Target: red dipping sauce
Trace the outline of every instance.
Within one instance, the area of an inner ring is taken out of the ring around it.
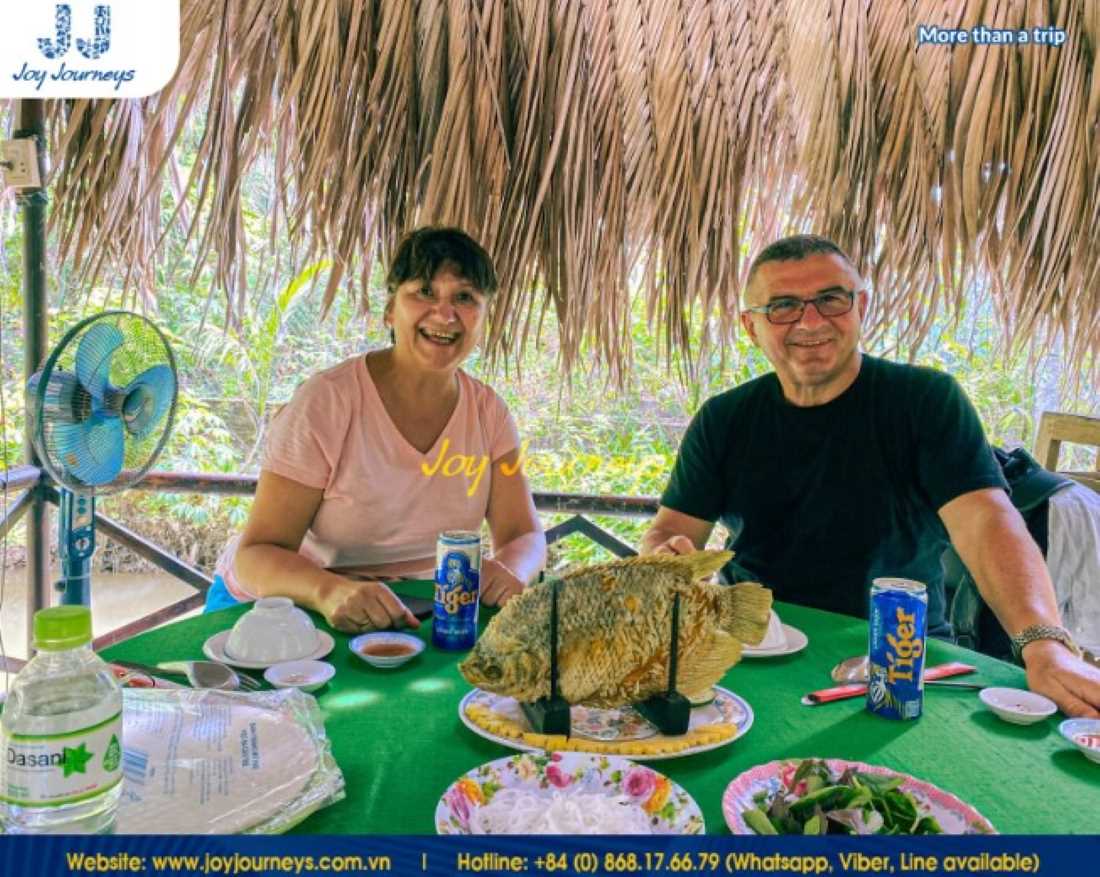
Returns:
[[[373,642],[365,645],[361,650],[362,653],[373,657],[393,657],[410,655],[414,653],[415,649],[411,644],[399,642]]]

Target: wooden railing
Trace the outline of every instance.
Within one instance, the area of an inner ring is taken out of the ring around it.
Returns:
[[[536,510],[549,514],[571,514],[570,518],[546,530],[547,543],[551,544],[571,534],[580,534],[619,557],[632,556],[637,552],[628,544],[590,520],[586,515],[649,518],[657,512],[658,500],[652,497],[608,496],[560,493],[534,493]],[[203,605],[212,578],[119,522],[96,512],[96,528],[98,532],[196,589],[195,594],[133,621],[96,639],[92,646],[100,649],[170,621]],[[188,493],[226,495],[253,495],[256,489],[257,477],[234,474],[179,473],[157,471],[149,473],[130,489],[163,493]],[[34,466],[23,466],[0,473],[0,485],[8,495],[16,494],[0,524],[0,539],[14,526],[28,509],[36,491],[56,506],[59,493]],[[1,669],[15,670],[23,663],[9,658]]]

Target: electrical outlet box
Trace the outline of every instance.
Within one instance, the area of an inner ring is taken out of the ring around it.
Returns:
[[[39,174],[36,141],[31,137],[0,142],[0,169],[5,187],[22,188],[41,188],[41,182]]]

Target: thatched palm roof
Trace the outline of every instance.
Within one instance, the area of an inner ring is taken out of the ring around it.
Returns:
[[[1007,340],[1062,337],[1072,361],[1081,364],[1100,342],[1100,6],[1093,0],[874,0],[752,0],[309,0],[182,0],[182,66],[168,88],[144,102],[73,102],[55,109],[55,220],[63,255],[93,274],[121,266],[138,287],[152,289],[164,194],[192,193],[199,202],[179,212],[210,256],[231,309],[244,297],[238,180],[256,161],[270,161],[281,195],[273,218],[303,244],[302,258],[334,258],[329,300],[344,282],[361,293],[378,248],[387,253],[405,228],[428,221],[460,224],[479,236],[498,258],[504,288],[492,331],[495,350],[527,338],[548,301],[557,315],[566,362],[574,362],[586,336],[604,360],[621,367],[629,360],[628,288],[639,276],[665,340],[684,348],[691,317],[709,313],[723,332],[733,331],[749,250],[786,231],[812,229],[846,245],[875,287],[874,329],[916,341],[944,302],[957,305],[972,278],[987,272]],[[917,47],[917,26],[1063,27],[1068,39],[1062,47]],[[172,152],[187,119],[206,116],[199,158],[189,179],[182,178]]]

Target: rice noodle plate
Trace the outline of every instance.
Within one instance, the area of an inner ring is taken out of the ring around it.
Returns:
[[[595,793],[563,794],[557,791],[548,797],[514,789],[501,789],[494,794],[491,801],[475,809],[470,815],[469,830],[473,834],[652,834],[652,828],[648,817],[639,804],[622,795],[612,796]]]

